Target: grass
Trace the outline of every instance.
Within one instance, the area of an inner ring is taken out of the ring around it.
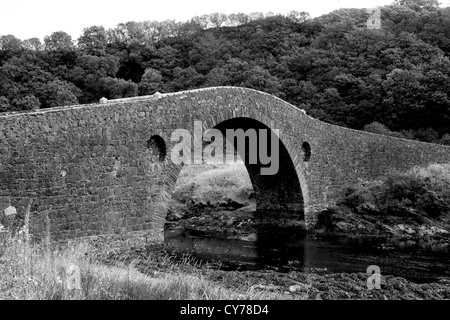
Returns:
[[[37,300],[171,300],[188,300],[269,299],[277,299],[277,294],[244,287],[232,289],[228,288],[223,284],[208,280],[205,276],[205,270],[200,269],[187,258],[180,262],[174,262],[169,256],[156,258],[152,261],[146,261],[145,268],[140,268],[136,260],[127,262],[117,257],[106,262],[96,258],[95,249],[80,243],[76,243],[61,249],[52,248],[48,243],[40,244],[31,242],[25,225],[18,233],[14,234],[10,230],[0,232],[0,299]]]
[[[174,196],[183,203],[190,199],[197,201],[210,201],[211,203],[223,201],[229,199],[250,204],[255,200],[251,200],[253,193],[253,188],[246,168],[243,163],[225,165],[218,164],[210,165],[190,165],[183,168],[177,181],[174,192]]]

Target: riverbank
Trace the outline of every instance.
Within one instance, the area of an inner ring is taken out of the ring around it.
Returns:
[[[72,246],[50,251],[45,245],[29,244],[23,231],[14,237],[3,237],[0,249],[0,299],[64,300],[68,299],[109,300],[161,299],[165,300],[174,299],[203,300],[228,299],[238,300],[247,299],[265,300],[344,299],[373,299],[380,300],[403,299],[450,299],[450,278],[444,277],[433,283],[415,283],[406,279],[385,274],[381,274],[381,288],[370,290],[367,285],[368,274],[362,272],[352,273],[335,273],[327,274],[313,270],[306,272],[295,271],[279,272],[272,270],[246,271],[222,271],[218,262],[201,262],[188,253],[178,257],[170,253],[166,244],[148,244],[146,248],[122,250],[107,250],[101,246],[92,247],[85,244],[73,244]],[[67,283],[74,267],[79,269],[79,289],[69,289]]]
[[[169,258],[172,262],[171,269],[178,274],[193,274],[214,284],[229,290],[254,294],[258,293],[270,299],[297,300],[324,299],[348,299],[352,300],[359,299],[387,300],[398,299],[450,299],[450,279],[442,279],[436,283],[417,284],[400,277],[381,275],[381,288],[370,290],[367,285],[368,274],[362,273],[345,273],[323,274],[312,272],[308,273],[295,271],[284,273],[271,270],[253,271],[227,271],[219,270],[215,264],[201,264],[191,256],[187,255],[180,259]],[[120,256],[123,261],[133,261],[137,269],[147,274],[159,277],[164,275],[167,271],[167,257],[163,246],[149,247],[145,250],[132,251]],[[116,259],[113,254],[104,261]]]
[[[416,168],[406,173],[393,173],[382,181],[361,182],[361,184],[343,189],[341,198],[335,206],[326,209],[318,214],[318,222],[314,229],[308,231],[307,236],[324,238],[343,237],[388,239],[392,238],[435,243],[450,244],[450,170],[450,165],[432,165],[426,168]],[[228,230],[231,238],[240,239],[254,238],[258,234],[275,230],[274,237],[278,233],[305,233],[304,223],[296,221],[283,223],[278,219],[264,219],[264,214],[256,214],[256,206],[250,180],[243,164],[231,166],[191,166],[185,170],[177,185],[170,207],[167,227],[172,228],[183,228],[187,230],[197,230],[212,234],[217,231]],[[284,225],[285,231],[278,227]]]
[[[385,180],[366,182],[344,189],[341,197],[335,206],[329,208],[319,213],[318,222],[311,234],[318,236],[343,235],[357,237],[401,238],[406,240],[427,241],[431,243],[443,243],[450,244],[450,164],[435,164],[424,168],[414,168],[408,172],[402,173],[391,173]]]

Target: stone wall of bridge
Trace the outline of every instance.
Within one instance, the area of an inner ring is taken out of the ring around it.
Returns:
[[[16,210],[19,218],[23,218],[27,207],[31,203],[31,228],[36,235],[43,235],[49,230],[52,240],[59,240],[106,235],[124,239],[134,232],[140,232],[150,239],[162,239],[167,207],[178,175],[182,167],[172,163],[170,155],[175,143],[171,141],[172,131],[181,128],[193,130],[194,121],[202,121],[205,131],[234,119],[248,118],[272,129],[279,129],[279,138],[286,151],[284,161],[292,168],[283,173],[287,183],[282,185],[284,178],[276,180],[282,189],[289,185],[299,184],[298,200],[300,215],[304,216],[307,226],[312,226],[316,220],[317,212],[334,202],[343,186],[363,180],[379,179],[391,170],[407,170],[416,165],[450,162],[450,147],[390,137],[338,127],[313,119],[297,108],[271,95],[245,88],[219,87],[162,95],[115,100],[107,103],[54,108],[20,113],[0,114],[0,219],[4,219],[5,210]],[[167,156],[158,155],[158,142],[150,139],[155,136],[163,139]],[[267,182],[261,182],[261,200],[271,188]],[[264,181],[254,174],[252,181]]]

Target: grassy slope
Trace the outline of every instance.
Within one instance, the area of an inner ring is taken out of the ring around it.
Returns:
[[[182,170],[175,186],[174,197],[183,203],[190,199],[196,202],[205,202],[218,203],[230,199],[235,201],[249,204],[252,203],[249,199],[253,193],[253,188],[247,171],[244,164],[240,163],[225,165],[218,164],[210,165],[193,165],[185,166]]]

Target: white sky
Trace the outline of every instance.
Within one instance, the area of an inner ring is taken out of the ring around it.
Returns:
[[[132,21],[159,20],[173,19],[179,21],[184,21],[198,15],[220,12],[228,14],[233,13],[270,12],[284,14],[292,10],[309,12],[313,18],[339,8],[371,8],[381,5],[390,4],[394,0],[276,0],[155,0],[78,0],[74,1],[52,0],[0,0],[0,35],[12,34],[23,40],[34,37],[42,39],[53,32],[61,30],[70,34],[74,40],[78,38],[84,28],[94,25],[103,25],[106,29],[116,27],[118,23]],[[441,2],[449,2],[450,0],[441,0]]]

